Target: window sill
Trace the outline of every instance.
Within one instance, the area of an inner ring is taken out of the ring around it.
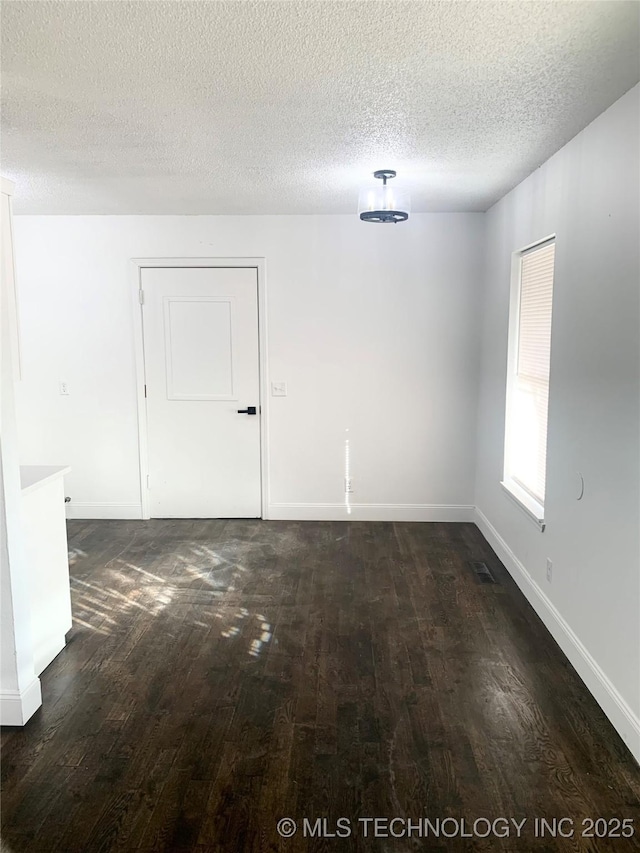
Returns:
[[[516,483],[511,480],[505,480],[500,483],[507,496],[513,501],[520,510],[524,512],[529,519],[534,522],[540,531],[543,532],[545,528],[544,515],[544,507]]]

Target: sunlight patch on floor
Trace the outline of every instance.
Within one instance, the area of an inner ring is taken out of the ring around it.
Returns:
[[[214,619],[220,625],[219,636],[230,641],[248,642],[248,655],[256,659],[272,640],[273,629],[263,613],[252,613],[245,607],[229,610],[225,597],[243,588],[244,580],[250,572],[241,559],[248,552],[264,547],[264,543],[256,542],[247,543],[237,542],[225,543],[222,547],[233,559],[200,543],[185,543],[179,552],[169,553],[154,572],[131,561],[125,553],[134,541],[135,536],[126,547],[104,564],[113,582],[102,587],[72,575],[71,582],[74,622],[83,628],[107,635],[118,629],[118,616],[134,609],[150,616],[174,615],[172,603],[176,605],[176,619],[207,631],[211,630]],[[212,623],[204,622],[202,613],[194,613],[194,619],[184,615],[191,595],[206,608],[206,596],[216,607],[205,615]],[[79,564],[87,554],[79,549],[69,549],[70,564]]]

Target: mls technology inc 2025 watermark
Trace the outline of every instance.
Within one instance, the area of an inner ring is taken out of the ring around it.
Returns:
[[[479,817],[473,820],[450,817],[441,818],[363,817],[353,820],[344,816],[333,820],[321,817],[312,819],[306,818],[297,821],[289,817],[282,817],[277,824],[277,832],[284,838],[291,838],[298,833],[307,838],[347,838],[353,836],[368,838],[435,838],[439,839],[466,838],[508,837],[519,838],[527,836],[538,838],[570,838],[578,836],[588,838],[629,838],[636,834],[633,819],[615,818],[587,818],[576,820],[568,817],[554,818],[535,817],[531,818],[498,817],[494,818]]]

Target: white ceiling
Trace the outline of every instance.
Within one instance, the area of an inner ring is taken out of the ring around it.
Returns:
[[[639,80],[639,2],[429,2],[394,0],[312,0],[205,2],[124,2],[46,2],[2,2],[2,174],[17,181],[17,213],[351,213],[355,209],[359,187],[375,168],[395,168],[412,193],[414,211],[484,211]]]

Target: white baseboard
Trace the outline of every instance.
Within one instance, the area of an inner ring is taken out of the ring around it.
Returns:
[[[276,520],[343,521],[404,521],[427,522],[469,522],[474,520],[474,505],[384,504],[352,504],[350,514],[344,504],[312,503],[270,503],[266,518]],[[67,519],[143,519],[141,504],[121,504],[109,502],[71,502],[66,505]]]
[[[481,510],[476,507],[475,514],[476,524],[575,669],[635,758],[640,764],[640,719],[632,710],[551,601],[531,576]]]
[[[35,678],[23,691],[11,690],[0,690],[0,725],[15,726],[23,726],[42,704],[41,687],[39,678]]]
[[[468,522],[474,520],[474,507],[470,505],[385,504],[351,504],[349,513],[345,504],[313,503],[270,503],[267,518],[274,520],[330,521],[398,521],[421,522]]]
[[[72,502],[66,504],[66,517],[69,519],[121,519],[125,520],[138,519],[142,519],[142,508],[140,503],[124,504],[112,502]]]

